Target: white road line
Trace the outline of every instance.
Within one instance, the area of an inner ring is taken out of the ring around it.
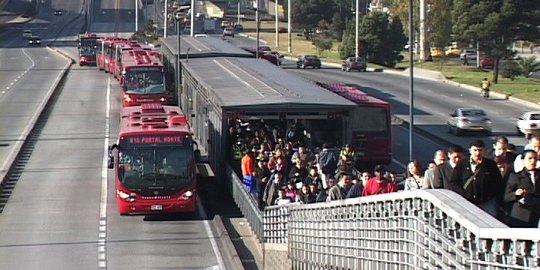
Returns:
[[[108,78],[106,96],[106,109],[105,128],[104,151],[102,165],[101,184],[100,207],[100,214],[98,240],[98,269],[107,269],[106,247],[107,231],[107,207],[108,175],[108,154],[110,123],[110,91],[111,93],[110,84],[111,86],[110,78]]]
[[[207,216],[203,209],[202,205],[199,199],[197,199],[197,207],[199,214],[199,215],[204,221],[204,223],[205,229],[210,240],[213,251],[216,256],[218,262],[219,268],[219,269],[224,270],[226,270],[226,268],[221,254],[217,246],[217,244],[214,238],[214,236],[207,219]]]

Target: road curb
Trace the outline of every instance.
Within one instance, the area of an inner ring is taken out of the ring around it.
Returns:
[[[220,215],[215,215],[212,223],[214,226],[215,233],[215,237],[219,242],[222,249],[219,249],[224,253],[222,253],[224,260],[225,265],[226,263],[226,268],[232,270],[240,269],[244,269],[240,258],[233,244],[229,234],[223,223],[222,219]]]

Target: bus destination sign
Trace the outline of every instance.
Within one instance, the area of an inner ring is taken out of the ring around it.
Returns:
[[[160,67],[130,67],[126,69],[130,72],[161,72],[162,70],[162,68]]]
[[[184,139],[184,135],[164,134],[151,134],[149,135],[137,135],[125,137],[121,138],[121,144],[128,145],[146,145],[167,144],[177,144],[182,143]]]

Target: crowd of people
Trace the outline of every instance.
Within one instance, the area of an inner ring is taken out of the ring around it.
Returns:
[[[276,130],[264,125],[252,126],[245,128],[232,127],[229,134],[238,140],[233,148],[233,158],[238,160],[239,172],[242,176],[244,187],[257,199],[260,209],[272,205],[281,205],[294,202],[309,203],[322,202],[401,191],[439,188],[452,190],[493,216],[512,227],[537,227],[540,216],[540,164],[537,153],[540,149],[540,136],[533,136],[521,155],[516,154],[515,149],[504,136],[498,136],[492,150],[487,148],[482,140],[472,140],[466,156],[465,149],[455,145],[446,150],[437,150],[425,169],[419,160],[413,160],[408,163],[405,180],[398,181],[395,173],[387,172],[383,165],[377,165],[371,170],[356,170],[355,150],[349,145],[337,146],[326,144],[316,153],[307,147],[301,136],[297,136],[294,123],[285,130]],[[244,145],[241,154],[234,147]],[[244,134],[238,134],[241,129],[251,131]]]

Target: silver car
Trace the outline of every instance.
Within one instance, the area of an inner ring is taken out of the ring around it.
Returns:
[[[489,136],[492,131],[492,123],[483,110],[474,108],[458,108],[451,114],[448,120],[449,132],[453,133],[457,136],[459,136],[465,132],[469,131],[476,132],[482,132]]]

